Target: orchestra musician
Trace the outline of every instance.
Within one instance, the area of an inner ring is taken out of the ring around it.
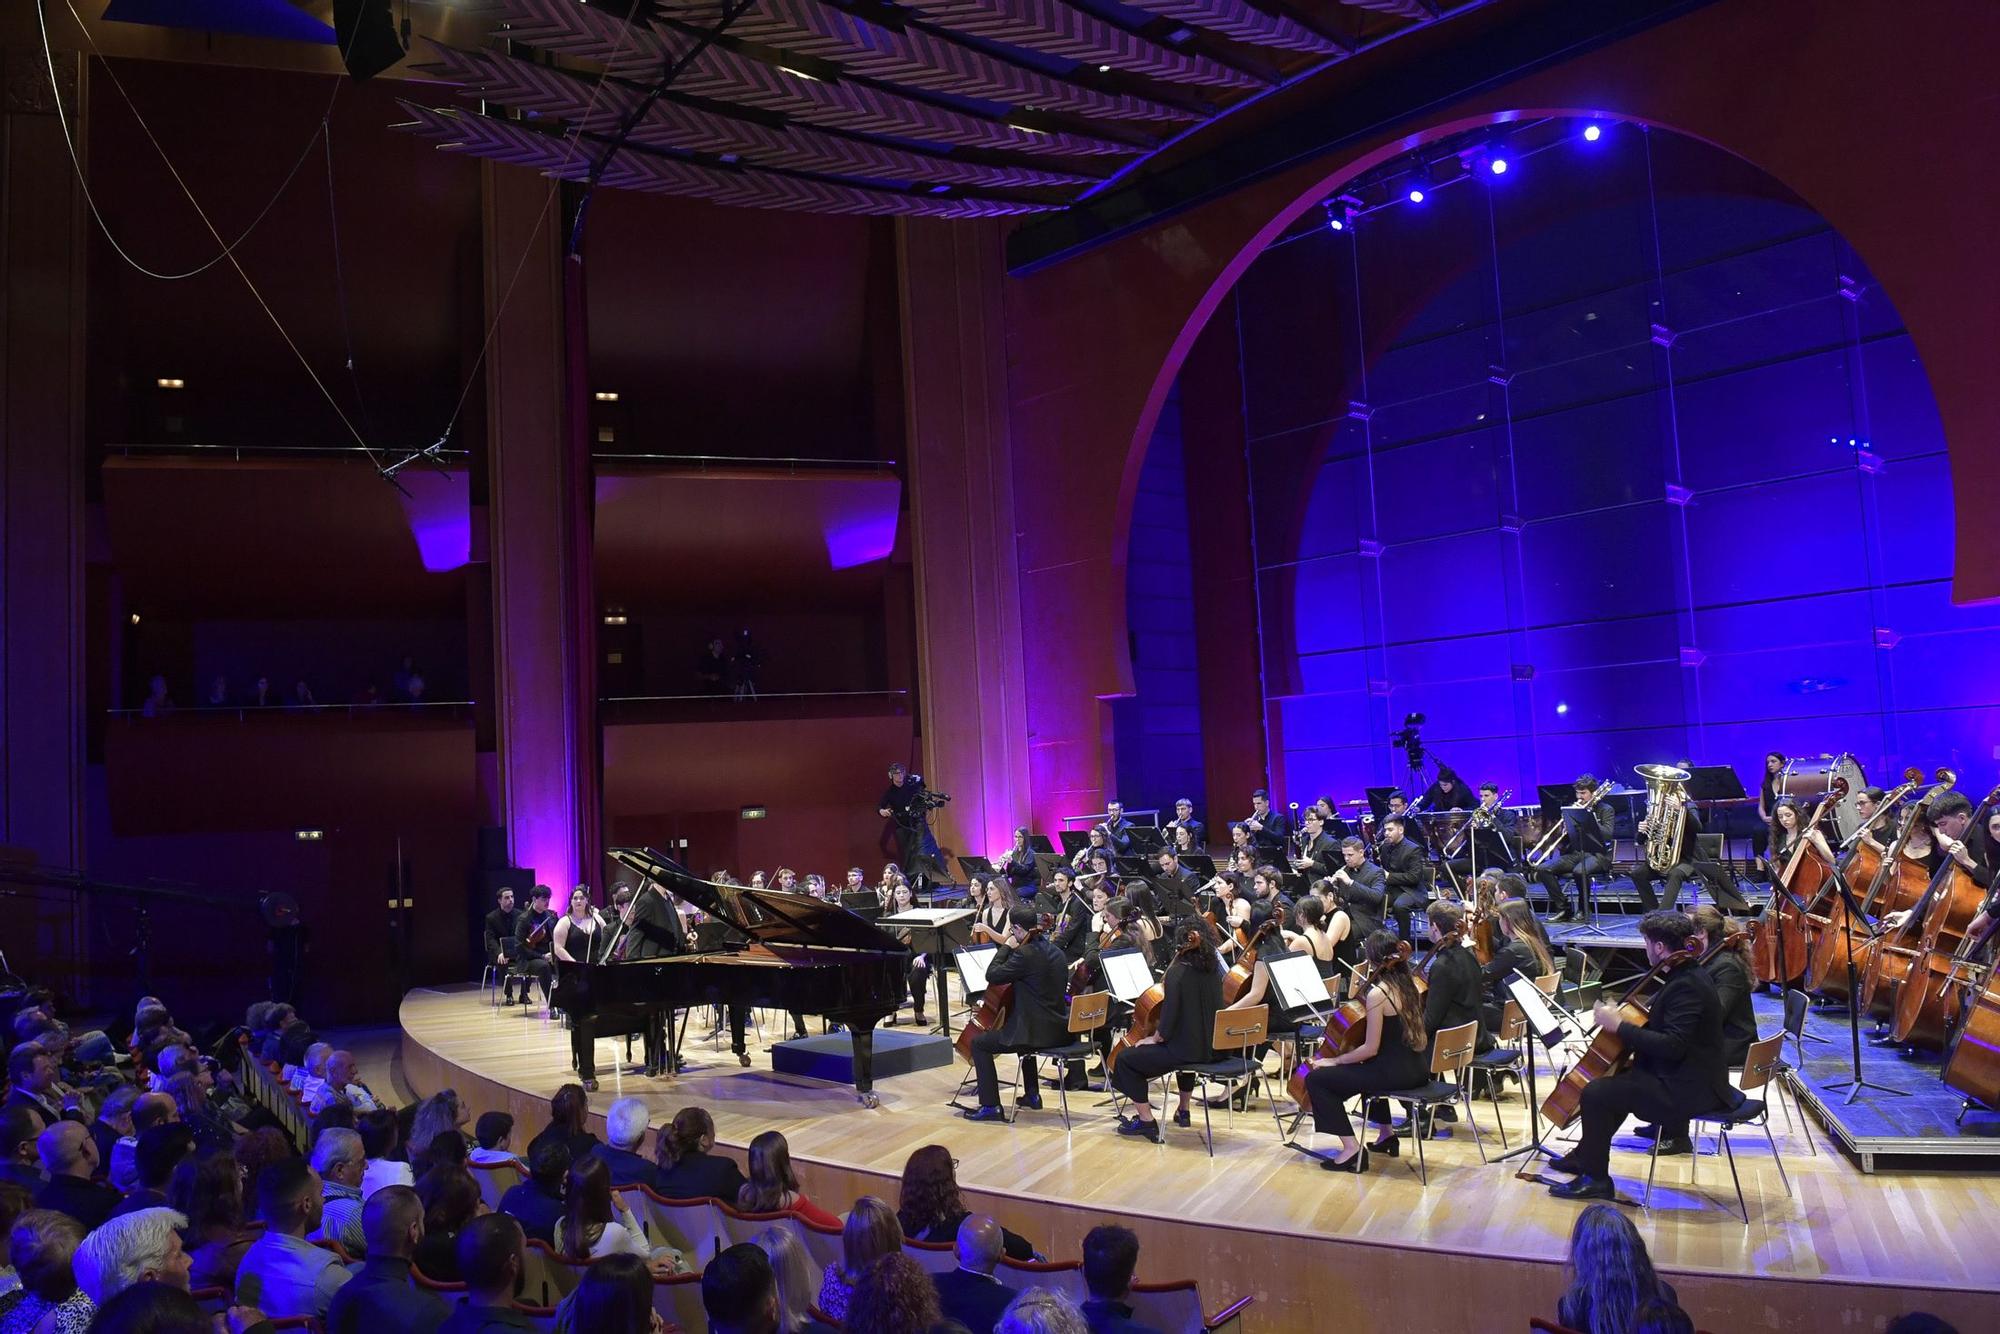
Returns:
[[[1007,934],[1014,909],[1021,906],[1012,886],[1004,876],[996,875],[984,879],[984,897],[978,904],[978,911],[970,929],[973,940],[998,942]]]
[[[1664,873],[1668,908],[1675,907],[1682,883],[1691,876],[1707,883],[1717,904],[1728,911],[1746,912],[1750,905],[1741,893],[1733,873],[1722,863],[1703,856],[1699,840],[1704,825],[1692,801],[1684,798],[1678,807],[1683,829],[1679,846],[1680,860]],[[1643,855],[1643,843],[1653,831],[1653,815],[1650,809],[1637,825],[1642,854],[1630,874],[1643,911],[1649,913],[1658,909],[1659,901],[1652,885],[1660,877]]]
[[[1067,868],[1059,867],[1052,872],[1049,885],[1034,896],[1033,903],[1039,914],[1052,919],[1054,923],[1048,934],[1072,966],[1083,957],[1092,912],[1075,893],[1073,876]]]
[[[1088,871],[1090,857],[1094,854],[1113,855],[1103,825],[1091,827],[1086,836],[1088,842],[1072,856],[1071,864],[1074,869],[1080,872]]]
[[[987,984],[1012,983],[1012,1002],[1004,1024],[998,1032],[981,1032],[970,1043],[977,1080],[978,1107],[963,1114],[970,1121],[1005,1121],[1006,1116],[1000,1105],[996,1059],[1001,1052],[1019,1052],[1061,1045],[1067,1037],[1067,1001],[1068,965],[1060,950],[1039,929],[1039,916],[1032,907],[1016,906],[1010,910],[1008,927],[987,970]],[[1041,1106],[1037,1062],[1030,1056],[1023,1060],[1019,1106],[1037,1110]]]
[[[1748,940],[1731,948],[1719,950],[1703,965],[1715,984],[1722,1010],[1722,1034],[1726,1063],[1733,1071],[1743,1068],[1750,1046],[1759,1038],[1756,1020],[1750,997],[1755,985]],[[1696,905],[1688,915],[1697,928],[1688,948],[1702,955],[1732,934],[1736,926],[1712,905]],[[1641,1125],[1636,1133],[1642,1138],[1659,1140],[1658,1153],[1663,1156],[1689,1155],[1694,1152],[1686,1120],[1658,1126]]]
[[[1328,891],[1302,900],[1294,910],[1293,921],[1296,930],[1286,929],[1281,933],[1286,949],[1310,954],[1322,979],[1333,979],[1340,971],[1340,961],[1351,940],[1352,920],[1347,912],[1337,906],[1329,908],[1330,882],[1323,879],[1314,887],[1328,886]]]
[[[901,763],[892,763],[887,770],[889,785],[878,803],[878,813],[894,822],[900,862],[909,876],[929,875],[935,882],[947,879],[942,867],[938,845],[929,825],[928,816],[932,800],[921,775],[907,772]]]
[[[516,918],[514,890],[502,887],[496,895],[496,906],[484,918],[484,946],[487,963],[502,971],[504,1005],[513,1006],[513,978],[509,970],[518,952],[514,931]]]
[[[1762,856],[1768,848],[1774,811],[1778,798],[1777,785],[1789,760],[1783,753],[1772,751],[1765,756],[1765,770],[1761,777],[1757,809],[1760,826],[1752,833],[1753,855]]]
[[[1479,800],[1453,770],[1441,765],[1434,781],[1422,796],[1421,803],[1424,809],[1434,811],[1453,809],[1470,810],[1479,804]]]
[[[552,934],[552,950],[555,959],[566,964],[581,965],[601,963],[609,934],[604,918],[592,905],[587,887],[579,884],[571,893],[567,912],[557,921]],[[594,1032],[589,1025],[572,1023],[570,1031],[572,1051],[579,1079],[588,1091],[595,1091]]]
[[[1194,897],[1200,887],[1197,875],[1191,870],[1181,865],[1179,852],[1173,849],[1162,849],[1156,856],[1158,874],[1154,881],[1170,914],[1177,916],[1194,911]]]
[[[514,971],[540,983],[545,1007],[551,998],[553,986],[553,970],[550,953],[556,916],[550,909],[552,890],[548,885],[536,884],[530,892],[530,906],[521,912],[514,929],[517,952]],[[522,999],[527,1002],[525,984]]]
[[[1598,785],[1592,774],[1578,776],[1573,785],[1577,806],[1584,807],[1589,818],[1578,819],[1570,836],[1574,840],[1563,854],[1543,866],[1536,874],[1552,907],[1559,907],[1552,919],[1558,922],[1570,922],[1590,902],[1590,877],[1610,870],[1611,841],[1614,818],[1610,803],[1597,797]],[[1563,893],[1562,883],[1565,878],[1574,878],[1578,889],[1578,901],[1574,906]]]
[[[1408,837],[1407,821],[1393,814],[1383,822],[1377,857],[1383,872],[1389,896],[1388,909],[1405,941],[1412,937],[1411,915],[1424,908],[1430,896],[1432,870],[1423,850]]]
[[[1130,855],[1132,851],[1132,823],[1125,818],[1122,801],[1112,800],[1107,803],[1107,818],[1101,825],[1106,837],[1106,843],[1117,857]]]
[[[1409,802],[1401,791],[1392,791],[1387,795],[1385,820],[1389,818],[1403,819],[1405,826],[1404,838],[1428,857],[1427,833],[1421,822],[1409,814]]]
[[[1272,808],[1267,789],[1258,789],[1252,793],[1253,813],[1240,822],[1245,832],[1248,845],[1258,863],[1282,862],[1292,830],[1288,817]]]
[[[1476,1051],[1489,1051],[1495,1043],[1483,1019],[1482,1000],[1484,990],[1481,966],[1464,939],[1465,913],[1459,906],[1441,900],[1431,903],[1427,910],[1434,944],[1424,976],[1428,985],[1425,1001],[1425,1026],[1432,1035],[1469,1022],[1479,1022]]]
[[[828,887],[825,877],[816,873],[809,873],[804,880],[804,892],[816,899],[824,901],[828,898]]]
[[[1205,826],[1194,818],[1194,808],[1191,799],[1182,796],[1175,801],[1175,817],[1165,827],[1168,838],[1175,841],[1174,846],[1181,846],[1177,839],[1178,830],[1186,830],[1189,842],[1183,850],[1201,851],[1206,845]]]
[[[773,887],[781,892],[796,893],[800,892],[799,877],[794,869],[787,867],[781,867],[775,872]]]
[[[1574,1175],[1573,1180],[1550,1187],[1552,1196],[1576,1200],[1614,1199],[1617,1192],[1608,1172],[1610,1140],[1627,1117],[1635,1114],[1654,1124],[1674,1125],[1696,1115],[1736,1106],[1741,1096],[1729,1080],[1722,1005],[1712,976],[1686,953],[1696,936],[1695,922],[1681,913],[1662,911],[1647,915],[1639,923],[1650,967],[1661,968],[1674,955],[1684,959],[1664,969],[1664,982],[1653,999],[1644,1025],[1625,1022],[1618,1006],[1601,1000],[1593,1011],[1598,1027],[1614,1030],[1635,1061],[1629,1071],[1594,1078],[1581,1093],[1582,1136],[1574,1150],[1549,1164],[1552,1170]]]
[[[1349,836],[1341,842],[1342,865],[1328,878],[1334,886],[1340,903],[1352,921],[1354,938],[1363,941],[1381,927],[1387,915],[1388,893],[1385,875],[1381,868],[1367,860],[1365,846],[1359,837]]]
[[[925,1011],[926,997],[933,970],[929,954],[913,952],[907,975],[908,990],[913,1004],[914,1024],[921,1028],[927,1025]],[[891,913],[906,911],[914,905],[914,893],[906,882],[898,888],[896,897],[891,906]],[[906,927],[884,927],[906,944],[910,943],[911,931]],[[890,1026],[896,1026],[896,1017],[892,1014],[887,1021]],[[802,1030],[797,1036],[805,1036]]]
[[[1316,1133],[1338,1135],[1342,1146],[1339,1155],[1320,1164],[1326,1170],[1360,1174],[1368,1170],[1367,1153],[1356,1136],[1345,1104],[1356,1095],[1389,1093],[1419,1087],[1427,1082],[1429,1038],[1423,1016],[1423,1007],[1407,962],[1407,948],[1389,931],[1379,929],[1368,937],[1364,953],[1373,977],[1365,996],[1366,1024],[1362,1043],[1351,1051],[1312,1060],[1305,1082]],[[1384,1135],[1368,1148],[1396,1155],[1395,1139],[1385,1126]]]
[[[1333,799],[1329,796],[1321,796],[1313,805],[1314,811],[1318,813],[1321,819],[1323,832],[1337,842],[1346,837],[1352,832],[1344,819],[1339,816]]]
[[[1035,855],[1028,842],[1030,832],[1026,826],[1016,827],[1013,836],[1013,844],[999,868],[1013,887],[1018,897],[1025,897],[1038,885],[1040,877]]]
[[[1250,930],[1254,930],[1268,918],[1276,915],[1281,922],[1289,919],[1293,903],[1283,892],[1284,874],[1277,866],[1267,865],[1257,868],[1252,878],[1250,901]]]
[[[1201,835],[1187,825],[1181,825],[1173,828],[1170,837],[1172,847],[1181,855],[1205,853],[1205,846],[1201,840]]]
[[[1481,974],[1488,999],[1482,1010],[1483,1021],[1488,1031],[1497,1031],[1501,1026],[1508,997],[1506,982],[1515,972],[1534,980],[1558,971],[1553,952],[1539,921],[1524,898],[1501,899],[1498,908],[1498,926],[1501,942]],[[1525,884],[1514,877],[1502,877],[1501,884],[1512,878],[1525,891]]]
[[[1316,805],[1302,814],[1299,846],[1293,850],[1290,865],[1302,875],[1312,879],[1329,874],[1339,861],[1339,843],[1326,829],[1324,817]]]
[[[1780,798],[1773,809],[1772,834],[1768,862],[1774,878],[1782,876],[1796,850],[1805,817],[1798,802],[1790,797]],[[1829,867],[1834,864],[1834,855],[1822,831],[1816,827],[1803,835]]]
[[[1927,850],[1917,856],[1934,876],[1948,858],[1960,865],[1978,886],[1991,891],[1995,886],[1996,850],[2000,850],[2000,809],[1992,814],[1984,831],[1970,828],[1974,810],[1968,796],[1953,790],[1938,797],[1929,810],[1929,837]],[[1881,923],[1889,930],[1904,926],[1915,908],[1886,914]],[[1989,914],[1983,906],[1966,933],[1970,939],[1983,934]]]
[[[1477,803],[1471,816],[1472,826],[1461,856],[1447,861],[1445,865],[1458,882],[1463,884],[1487,870],[1506,872],[1514,870],[1517,824],[1515,813],[1501,805],[1500,789],[1496,783],[1486,782],[1479,786]]]
[[[866,892],[871,888],[866,884],[865,873],[861,867],[850,867],[846,873],[842,889],[842,894],[852,894]]]
[[[1132,1117],[1120,1117],[1117,1133],[1159,1142],[1160,1133],[1149,1098],[1151,1080],[1173,1068],[1214,1060],[1212,1045],[1214,1016],[1222,1007],[1223,965],[1204,919],[1192,918],[1177,924],[1174,937],[1177,947],[1163,979],[1163,998],[1155,1031],[1124,1051],[1111,1071],[1111,1083],[1132,1105]],[[1190,1126],[1190,1098],[1197,1079],[1190,1071],[1178,1075],[1179,1100],[1173,1118],[1175,1125]]]

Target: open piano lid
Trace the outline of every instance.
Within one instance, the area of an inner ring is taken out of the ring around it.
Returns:
[[[837,947],[886,953],[905,952],[908,948],[902,941],[847,909],[803,894],[718,884],[699,879],[653,849],[611,848],[607,854],[611,859],[767,947],[776,945]]]

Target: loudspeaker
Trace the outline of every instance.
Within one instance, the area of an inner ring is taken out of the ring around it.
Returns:
[[[390,0],[334,0],[334,21],[338,46],[348,73],[358,81],[365,80],[395,65],[407,52],[391,11]]]

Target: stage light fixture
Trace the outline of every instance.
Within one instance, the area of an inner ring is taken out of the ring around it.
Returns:
[[[619,393],[615,391],[595,391],[593,395],[595,402],[614,403],[619,401],[620,397]]]
[[[1569,709],[1569,707],[1566,702],[1558,702],[1555,712],[1559,715],[1566,715]]]
[[[740,808],[740,817],[744,820],[761,820],[767,818],[768,812],[767,808],[763,806],[748,806]]]
[[[185,388],[185,380],[178,377],[161,377],[156,380],[156,387],[162,390],[181,390]]]
[[[1422,204],[1426,199],[1426,193],[1422,188],[1413,185],[1408,192],[1407,199],[1414,204]]]
[[[1504,155],[1495,154],[1489,161],[1489,171],[1495,175],[1505,175],[1509,169],[1509,161]]]
[[[1340,232],[1346,229],[1348,215],[1346,209],[1332,200],[1323,201],[1322,206],[1328,228],[1333,231]]]
[[[315,828],[295,829],[295,840],[303,842],[315,842],[324,840],[324,830]]]
[[[1593,123],[1586,126],[1583,132],[1583,138],[1589,142],[1596,142],[1602,137],[1602,126]]]
[[[141,623],[141,618],[140,614],[135,612],[130,614],[129,619],[130,624],[137,626]]]
[[[1097,73],[1104,74],[1111,72],[1111,66],[1107,64],[1101,64],[1097,66]]]
[[[818,76],[793,66],[781,64],[777,67],[783,72],[800,79],[816,82],[821,81]]]

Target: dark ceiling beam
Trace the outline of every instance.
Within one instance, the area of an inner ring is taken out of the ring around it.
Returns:
[[[1337,65],[1320,77],[1343,82],[1334,93],[1179,163],[1145,173],[1070,208],[1014,230],[1006,241],[1009,272],[1023,274],[1138,230],[1285,169],[1424,116],[1452,102],[1707,5],[1713,0],[1551,0],[1528,21],[1495,23],[1479,40],[1446,44],[1418,64],[1400,58],[1394,41],[1379,50],[1376,67],[1363,71],[1364,57]],[[1227,117],[1209,134],[1228,133]],[[1450,32],[1450,18],[1432,30]]]

